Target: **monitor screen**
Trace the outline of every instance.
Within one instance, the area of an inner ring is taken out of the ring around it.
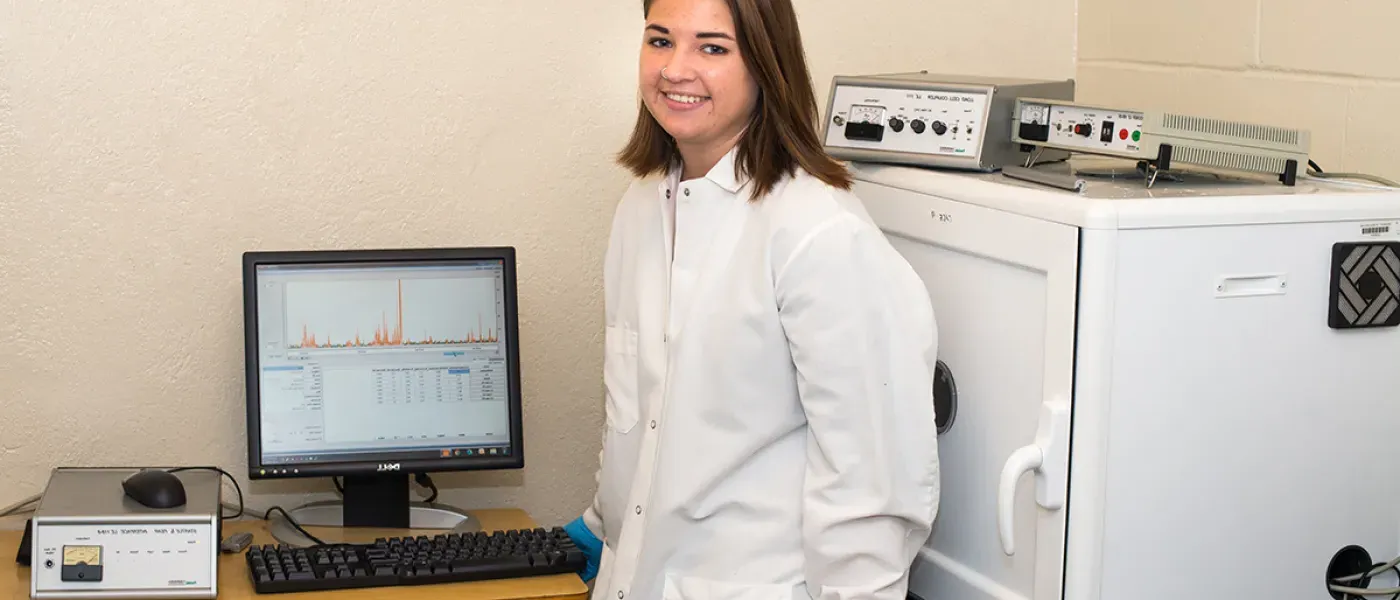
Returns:
[[[264,254],[247,265],[252,278],[249,352],[256,365],[249,418],[256,420],[250,445],[257,476],[291,476],[327,472],[322,467],[358,465],[358,470],[415,470],[456,470],[518,461],[518,394],[514,355],[514,280],[509,257],[480,252],[451,256],[446,252],[419,251],[411,257],[382,253],[315,253],[281,261],[276,254]]]

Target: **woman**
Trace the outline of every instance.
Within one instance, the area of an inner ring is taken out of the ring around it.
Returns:
[[[617,208],[605,261],[605,350],[606,430],[593,506],[566,528],[579,545],[596,553],[595,599],[904,599],[909,566],[929,533],[938,503],[938,465],[932,395],[937,333],[926,287],[851,196],[849,173],[823,153],[815,128],[817,110],[791,0],[648,0],[640,62],[641,105],[634,133],[620,160],[639,177],[661,176],[632,185]]]

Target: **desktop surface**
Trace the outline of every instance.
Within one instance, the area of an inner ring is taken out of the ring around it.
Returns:
[[[463,600],[584,600],[589,596],[587,587],[577,574],[566,574],[457,583],[277,594],[255,594],[243,553],[220,555],[218,598],[223,599],[264,598],[299,598],[322,597],[333,600],[412,598],[416,600],[448,599]],[[18,565],[7,559],[0,562],[0,600],[28,600],[30,568]],[[491,509],[471,512],[487,531],[538,527],[537,523],[525,512],[517,509]],[[253,544],[277,544],[269,532],[267,521],[224,521],[225,536],[243,530],[254,534]],[[18,546],[22,530],[2,530],[0,534],[0,547],[12,550]],[[405,534],[404,530],[386,529],[381,534],[386,537]],[[440,532],[411,532],[430,536]],[[318,528],[307,528],[314,534],[318,533]],[[380,535],[370,529],[365,534]]]

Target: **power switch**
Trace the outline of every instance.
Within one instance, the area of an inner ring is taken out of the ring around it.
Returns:
[[[1104,143],[1108,143],[1112,142],[1114,130],[1114,123],[1111,121],[1104,121],[1101,126],[1100,135],[1100,141]]]

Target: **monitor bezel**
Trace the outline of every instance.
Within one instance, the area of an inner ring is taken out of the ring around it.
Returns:
[[[245,339],[246,427],[248,442],[248,476],[250,480],[283,479],[404,473],[426,473],[511,470],[524,468],[524,452],[516,252],[513,246],[482,246],[400,249],[247,251],[243,255],[244,321]],[[406,263],[471,261],[500,260],[503,265],[503,315],[506,345],[510,452],[505,456],[440,457],[419,459],[346,461],[263,465],[260,438],[261,414],[257,277],[257,267],[272,265],[388,263]]]

